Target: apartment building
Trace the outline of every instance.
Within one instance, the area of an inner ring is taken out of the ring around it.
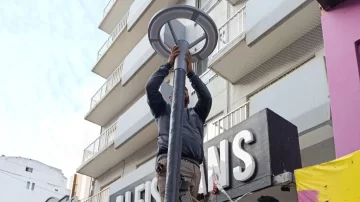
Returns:
[[[150,193],[156,201],[157,197],[155,186],[156,182],[154,169],[157,138],[157,128],[146,102],[144,87],[148,78],[166,59],[156,54],[147,39],[147,26],[152,16],[163,7],[176,4],[185,4],[195,6],[208,13],[214,20],[218,27],[219,39],[216,49],[208,59],[194,64],[194,69],[208,87],[213,97],[213,105],[205,127],[205,142],[210,140],[267,107],[298,127],[302,166],[308,166],[335,159],[335,154],[324,51],[319,4],[314,0],[276,0],[270,1],[256,0],[110,0],[104,10],[104,16],[98,28],[110,35],[98,52],[98,59],[91,71],[107,80],[90,99],[91,105],[85,119],[102,127],[100,136],[85,148],[83,160],[76,172],[93,178],[91,195],[86,201],[116,202],[131,197],[136,201],[144,196],[144,191]],[[169,75],[160,90],[166,100],[171,94],[172,75]],[[187,86],[191,93],[190,105],[195,105],[197,98],[188,81]],[[295,201],[297,191],[288,193],[283,199],[287,201]],[[206,187],[202,181],[200,192],[207,192]],[[135,189],[135,196],[122,190]],[[199,33],[194,33],[195,38]]]
[[[66,187],[67,180],[66,178],[60,169],[50,166],[38,161],[31,159],[20,157],[6,156],[2,155],[0,158],[0,189],[1,197],[0,201],[7,202],[17,202],[24,201],[33,202],[58,201],[63,198],[68,196],[70,192]]]

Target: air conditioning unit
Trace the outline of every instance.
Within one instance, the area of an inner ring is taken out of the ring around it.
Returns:
[[[234,5],[232,6],[239,4],[239,3],[243,3],[247,1],[248,0],[226,0],[229,4]]]

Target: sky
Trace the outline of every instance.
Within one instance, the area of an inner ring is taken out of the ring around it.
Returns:
[[[96,61],[97,51],[106,40],[107,34],[97,28],[102,18],[104,8],[108,0],[0,0],[0,155],[13,156],[19,156],[36,160],[57,168],[61,169],[67,178],[74,174],[81,163],[83,150],[100,135],[100,127],[84,120],[85,114],[89,111],[90,99],[106,80],[91,72],[92,68]]]

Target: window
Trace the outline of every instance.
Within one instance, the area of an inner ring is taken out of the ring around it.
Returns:
[[[33,168],[30,167],[26,167],[25,171],[26,169],[26,172],[28,172],[32,173],[33,172]]]
[[[32,183],[32,187],[31,190],[34,190],[35,186],[35,183]]]
[[[29,189],[30,185],[30,182],[28,180],[27,183],[26,189]]]

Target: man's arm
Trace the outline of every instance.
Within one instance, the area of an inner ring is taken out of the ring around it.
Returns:
[[[160,66],[158,70],[152,74],[150,78],[147,82],[145,90],[146,90],[148,104],[154,117],[157,118],[161,115],[163,111],[166,107],[166,103],[162,96],[162,95],[159,91],[159,89],[161,85],[165,78],[169,73],[170,67],[172,66],[168,63],[165,64]]]
[[[194,110],[198,115],[203,122],[205,123],[207,117],[211,109],[212,103],[212,98],[210,93],[207,87],[202,81],[195,73],[191,71],[187,75],[191,83],[191,84],[195,91],[198,97],[198,101],[195,106]]]

